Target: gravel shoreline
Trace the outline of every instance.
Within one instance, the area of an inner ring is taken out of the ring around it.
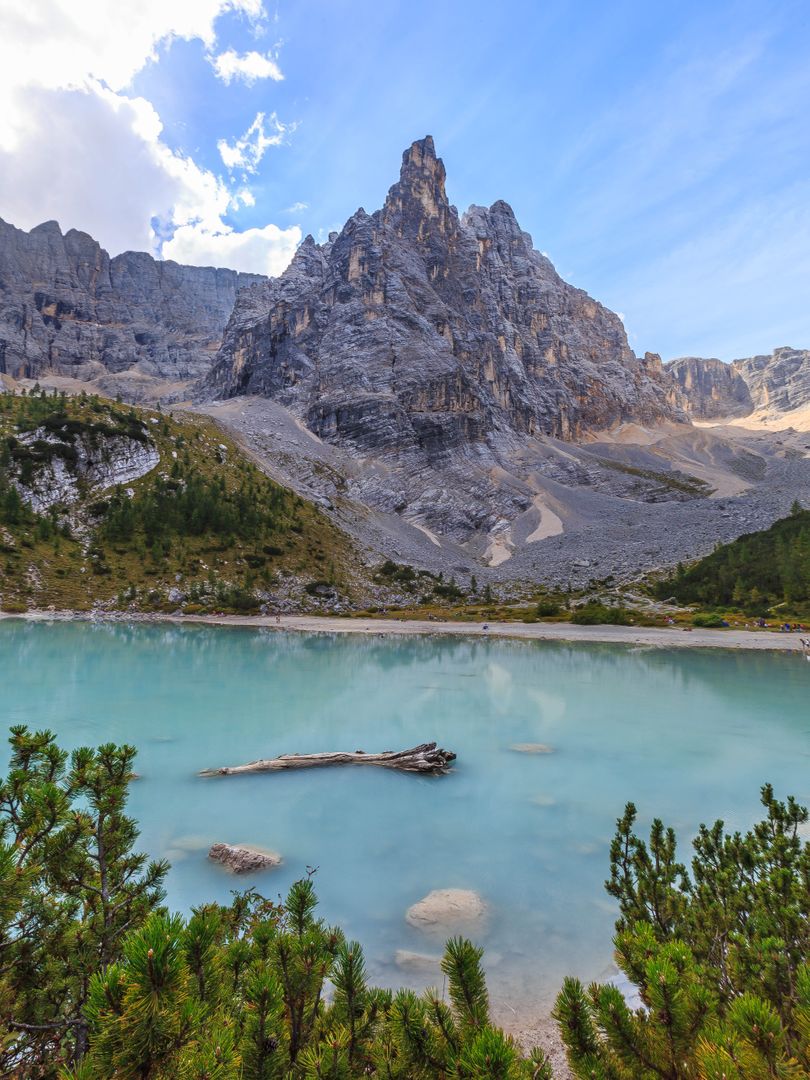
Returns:
[[[386,636],[442,635],[548,641],[617,643],[666,648],[717,648],[737,650],[769,650],[802,653],[801,634],[758,630],[728,629],[723,630],[619,626],[582,626],[569,623],[548,623],[494,622],[487,624],[465,622],[351,618],[305,615],[263,616],[106,613],[32,611],[20,614],[0,612],[0,620],[13,618],[31,621],[71,621],[197,624],[261,628],[314,633],[336,633]]]

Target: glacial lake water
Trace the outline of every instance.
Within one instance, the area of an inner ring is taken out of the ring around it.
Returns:
[[[66,748],[112,740],[137,745],[140,780],[132,784],[131,809],[141,826],[140,848],[171,860],[167,902],[180,911],[209,898],[227,902],[232,888],[252,884],[272,898],[314,866],[323,917],[341,925],[365,947],[370,977],[381,984],[421,986],[435,978],[396,966],[396,950],[438,954],[441,945],[404,923],[406,908],[435,888],[476,889],[491,908],[480,937],[499,1018],[530,1019],[534,1009],[546,1010],[564,975],[609,978],[614,904],[603,890],[614,823],[628,799],[636,802],[644,828],[656,814],[690,839],[700,822],[722,816],[730,827],[745,828],[758,818],[760,785],[765,781],[810,803],[810,667],[795,655],[496,640],[335,636],[202,626],[42,623],[0,620],[0,721],[54,729]],[[289,752],[398,749],[432,739],[458,753],[457,769],[445,778],[424,778],[371,768],[328,769],[205,780],[197,770]],[[236,879],[206,859],[207,847],[217,840],[260,845],[283,854],[281,869]],[[518,743],[547,743],[551,754],[524,754],[509,748]]]

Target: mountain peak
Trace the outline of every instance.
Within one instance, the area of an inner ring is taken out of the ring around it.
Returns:
[[[427,163],[440,163],[436,156],[434,141],[432,135],[426,135],[423,139],[414,141],[408,149],[404,151],[402,168],[404,170],[412,164],[419,167]]]
[[[399,185],[413,186],[419,184],[426,184],[434,188],[441,198],[446,202],[444,186],[446,176],[444,164],[436,155],[433,137],[428,134],[424,139],[416,141],[403,153]]]
[[[53,219],[49,219],[37,225],[30,230],[31,235],[52,235],[62,237],[62,232],[59,222]]]
[[[429,135],[421,140],[415,141],[403,154],[399,181],[389,190],[384,209],[384,217],[396,228],[400,235],[414,233],[423,236],[425,221],[437,221],[440,231],[445,229],[450,208],[445,191],[445,168],[441,159],[436,156],[433,138]]]
[[[252,301],[238,302],[217,359],[202,392],[218,397],[252,392],[271,397],[295,412],[321,440],[349,445],[358,452],[390,455],[419,464],[460,459],[473,445],[483,456],[524,436],[570,438],[630,418],[643,424],[683,417],[666,399],[665,378],[651,362],[644,366],[632,355],[620,318],[557,276],[548,260],[535,253],[506,201],[471,209],[462,221],[444,193],[445,169],[429,136],[413,143],[403,154],[400,178],[391,188],[383,208],[368,217],[358,210],[329,250],[322,249],[323,271],[303,280],[289,271],[269,289],[270,309],[256,315]]]

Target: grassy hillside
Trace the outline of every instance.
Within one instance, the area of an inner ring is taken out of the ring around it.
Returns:
[[[355,557],[348,539],[316,508],[265,477],[209,419],[186,414],[170,417],[151,410],[138,410],[93,396],[38,395],[20,396],[0,392],[0,607],[11,611],[46,607],[87,609],[95,605],[129,610],[246,611],[285,600],[317,603],[318,595],[351,593]],[[102,486],[87,475],[87,455],[103,469],[112,469],[118,460],[159,458],[158,463],[140,478],[114,486]],[[54,477],[63,480],[71,496],[48,507],[41,504],[52,497]]]
[[[775,604],[787,604],[798,609],[810,606],[810,511],[795,506],[791,515],[776,522],[767,530],[742,536],[731,543],[718,547],[713,553],[689,568],[679,567],[675,575],[660,582],[655,588],[659,597],[673,596],[683,604],[697,603],[707,606],[735,606],[755,614]]]

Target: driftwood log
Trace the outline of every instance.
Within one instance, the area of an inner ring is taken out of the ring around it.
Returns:
[[[270,759],[261,759],[240,765],[203,770],[199,775],[206,777],[247,774],[333,765],[374,765],[397,770],[438,775],[448,773],[451,762],[456,758],[455,753],[437,747],[435,741],[397,752],[367,753],[361,750],[353,752],[329,752],[310,754],[288,754]]]

